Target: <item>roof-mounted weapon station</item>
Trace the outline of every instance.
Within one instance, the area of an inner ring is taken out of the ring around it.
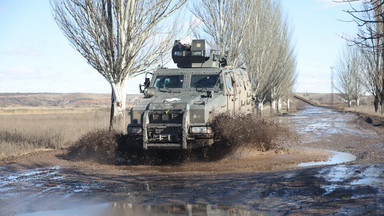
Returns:
[[[172,57],[175,64],[180,68],[203,68],[222,67],[226,66],[226,59],[223,57],[221,57],[218,50],[211,50],[210,55],[206,57],[206,44],[205,40],[199,39],[191,40],[185,39],[187,40],[176,40],[173,47],[172,52]]]

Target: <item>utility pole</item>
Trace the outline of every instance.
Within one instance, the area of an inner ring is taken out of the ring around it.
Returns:
[[[332,66],[330,67],[331,73],[331,104],[333,107],[334,103],[334,73],[333,71],[334,67]]]

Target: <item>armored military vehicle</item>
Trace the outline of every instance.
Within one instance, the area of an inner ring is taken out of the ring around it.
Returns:
[[[139,86],[144,96],[130,111],[131,121],[128,126],[128,135],[134,138],[136,144],[143,149],[188,149],[197,148],[213,144],[213,132],[210,124],[217,114],[226,112],[235,114],[240,113],[250,113],[253,109],[253,94],[247,72],[242,69],[236,69],[226,66],[226,60],[219,55],[218,51],[213,50],[206,57],[205,40],[194,40],[186,41],[176,40],[172,52],[172,57],[178,68],[174,69],[160,68],[153,72],[151,79],[146,76],[144,84]]]

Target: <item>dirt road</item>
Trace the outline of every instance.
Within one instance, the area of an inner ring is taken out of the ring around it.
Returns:
[[[116,166],[87,162],[77,162],[66,160],[60,157],[66,150],[37,153],[2,162],[0,169],[0,215],[137,215],[141,214],[158,215],[176,214],[181,215],[274,215],[306,215],[311,214],[360,215],[384,215],[384,136],[372,130],[354,115],[311,106],[307,106],[295,115],[281,117],[281,121],[288,121],[300,134],[301,142],[286,143],[299,149],[289,151],[260,153],[251,149],[243,149],[220,161],[212,162],[202,162],[194,161],[176,165],[151,166],[145,165],[128,165]],[[333,160],[313,164],[307,162],[325,160],[329,157]]]

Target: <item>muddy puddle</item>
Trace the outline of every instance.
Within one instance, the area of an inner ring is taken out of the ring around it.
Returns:
[[[285,215],[315,214],[359,215],[368,213],[372,215],[384,215],[384,164],[373,165],[347,164],[338,165],[273,172],[216,174],[212,173],[166,174],[148,174],[140,175],[126,173],[122,175],[88,174],[77,173],[76,178],[68,174],[66,170],[56,167],[30,170],[27,176],[17,172],[12,178],[2,179],[1,192],[2,196],[0,204],[1,215],[136,215],[140,213],[144,215]]]
[[[328,161],[317,163],[304,163],[281,170],[267,169],[263,170],[241,169],[234,171],[221,171],[205,169],[202,164],[193,164],[182,169],[178,166],[165,166],[156,168],[146,167],[112,166],[93,164],[91,169],[84,165],[61,160],[52,166],[32,162],[27,166],[11,164],[0,167],[0,215],[132,215],[365,215],[384,215],[384,183],[383,136],[367,129],[362,129],[353,123],[354,115],[309,106],[304,110],[294,115],[282,118],[290,123],[302,136],[302,140],[297,147],[330,151],[331,155]],[[232,167],[234,160],[240,160],[236,157],[213,163],[214,167]],[[257,159],[248,162],[257,164]],[[233,166],[231,170],[238,168]]]
[[[308,167],[317,166],[330,165],[334,165],[344,163],[352,162],[356,160],[356,156],[352,154],[343,152],[332,151],[328,151],[329,153],[329,159],[325,161],[309,162],[300,163],[299,162],[298,167]]]
[[[117,215],[129,215],[136,216],[145,215],[149,216],[170,215],[183,215],[214,216],[224,216],[231,215],[235,216],[254,215],[260,215],[255,212],[246,211],[227,207],[222,205],[157,205],[153,206],[149,205],[138,205],[127,203],[119,203],[106,203],[94,205],[84,206],[80,208],[77,208],[62,210],[44,211],[32,213],[17,214],[17,216],[50,216],[54,215],[67,216],[79,216],[90,215],[94,216]]]

